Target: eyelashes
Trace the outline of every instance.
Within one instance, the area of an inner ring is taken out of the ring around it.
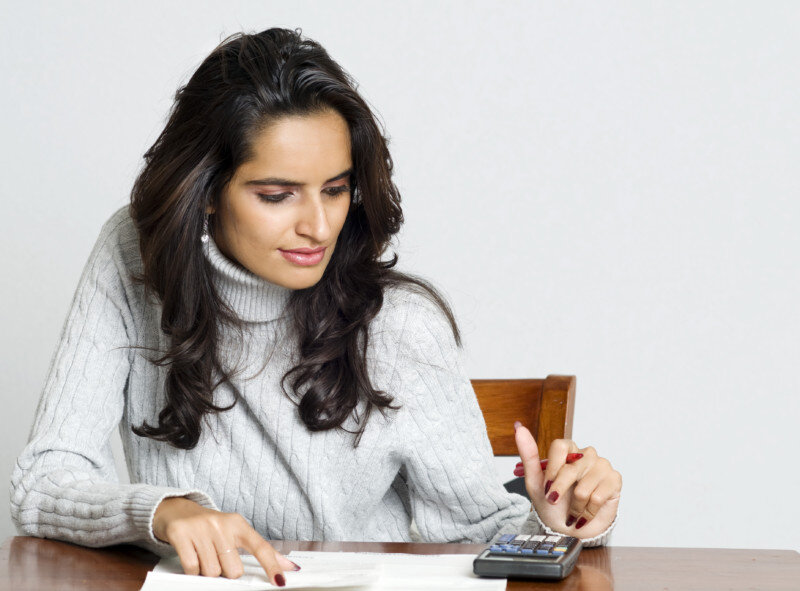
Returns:
[[[263,201],[270,203],[278,203],[293,195],[291,192],[283,192],[285,193],[273,194],[269,194],[257,193],[257,196]],[[329,197],[335,197],[345,193],[349,193],[351,188],[347,185],[332,187],[324,191]]]

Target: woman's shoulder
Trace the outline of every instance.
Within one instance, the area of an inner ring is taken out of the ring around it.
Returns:
[[[447,314],[432,294],[423,287],[410,283],[403,283],[385,288],[382,307],[371,324],[374,333],[389,336],[396,341],[401,340],[410,344],[419,344],[425,342],[449,343],[455,340],[454,331]]]
[[[137,273],[141,272],[141,257],[139,249],[138,235],[130,211],[128,204],[117,209],[106,219],[101,228],[91,256],[113,260],[119,272],[127,271],[126,275],[131,272]]]
[[[407,395],[415,400],[412,407],[425,397],[419,389],[422,384],[442,384],[461,375],[462,365],[460,342],[446,312],[431,294],[422,288],[412,284],[395,287],[385,290],[383,306],[371,326],[368,357],[376,364],[375,380],[381,387],[397,393],[401,404],[409,402]],[[398,386],[399,382],[406,383],[403,387]],[[427,393],[430,388],[423,388]]]
[[[113,212],[102,225],[98,239],[98,243],[107,243],[111,246],[129,246],[131,242],[138,242],[137,238],[137,234],[132,216],[131,217],[130,206],[126,204]]]

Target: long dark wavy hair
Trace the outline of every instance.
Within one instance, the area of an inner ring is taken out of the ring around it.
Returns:
[[[393,397],[372,387],[367,369],[368,325],[381,308],[386,287],[405,285],[436,303],[447,317],[458,345],[462,342],[453,314],[445,299],[426,280],[396,271],[397,254],[384,261],[384,253],[403,222],[399,191],[392,180],[393,164],[382,129],[365,100],[358,94],[356,81],[328,55],[320,44],[301,35],[301,30],[273,28],[254,34],[236,33],[221,42],[177,92],[165,128],[144,156],[145,163],[132,188],[130,209],[139,237],[143,273],[133,278],[144,285],[146,294],[155,292],[162,306],[160,327],[169,340],[169,350],[152,363],[168,367],[165,386],[166,406],[158,414],[158,424],[133,427],[133,433],[191,450],[199,441],[202,416],[231,409],[241,396],[234,386],[234,403],[225,407],[214,404],[213,391],[232,377],[218,360],[219,321],[242,331],[242,321],[215,290],[210,265],[203,253],[200,239],[207,205],[217,206],[222,191],[239,166],[253,157],[252,142],[259,132],[280,117],[305,115],[333,108],[349,125],[353,168],[350,208],[335,249],[321,280],[310,288],[292,291],[286,309],[298,340],[299,362],[282,377],[283,392],[297,405],[300,418],[311,431],[339,428],[352,413],[358,426],[353,446],[357,446],[371,411],[392,408]],[[365,400],[364,416],[358,417],[358,403]],[[214,372],[221,377],[213,384]]]

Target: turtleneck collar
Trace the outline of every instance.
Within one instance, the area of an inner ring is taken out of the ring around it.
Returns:
[[[203,250],[212,267],[213,280],[219,294],[244,321],[255,322],[264,322],[274,320],[280,317],[293,290],[270,282],[258,276],[229,259],[220,251],[210,234],[208,241],[204,243]]]

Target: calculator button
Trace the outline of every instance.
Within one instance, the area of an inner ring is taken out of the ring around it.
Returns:
[[[503,548],[501,546],[497,545],[493,545],[488,549],[493,553],[501,553],[503,552]]]
[[[561,541],[562,536],[553,535],[546,537],[545,541],[549,543],[556,543],[560,541]]]
[[[526,548],[522,548],[520,552],[524,555],[532,555],[534,554],[534,550]]]
[[[530,540],[533,541],[540,542],[544,541],[546,536],[542,535],[532,535],[531,537],[530,535]]]
[[[554,552],[558,551],[559,552],[566,552],[568,549],[568,547],[564,546],[558,546],[553,549]]]
[[[538,542],[532,541],[528,541],[521,547],[524,549],[535,549],[539,544]]]
[[[501,536],[498,541],[498,543],[506,543],[514,539],[516,535],[512,534],[508,534]]]

